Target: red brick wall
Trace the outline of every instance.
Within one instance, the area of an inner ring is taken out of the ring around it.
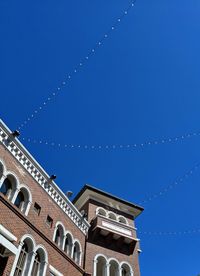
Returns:
[[[70,231],[73,235],[74,238],[79,240],[83,251],[84,250],[85,240],[85,236],[71,220],[67,216],[53,201],[51,198],[27,172],[23,168],[20,163],[11,156],[9,152],[0,144],[0,158],[4,161],[7,170],[12,172],[16,174],[19,180],[20,184],[24,184],[29,187],[32,195],[32,201],[33,203],[30,209],[28,216],[22,216],[26,219],[40,231],[48,240],[52,242],[55,225],[57,221],[61,221],[64,225],[66,230]],[[62,256],[63,252],[60,253],[56,250],[37,233],[25,222],[20,218],[7,206],[0,202],[0,223],[6,228],[10,231],[20,240],[24,234],[31,234],[34,238],[37,244],[42,244],[47,250],[49,259],[49,263],[65,275],[70,275],[74,276],[83,275],[78,271],[77,267],[72,264],[63,257]],[[33,206],[36,201],[41,207],[41,212],[39,216],[38,216],[33,209]],[[53,227],[49,228],[46,223],[46,218],[49,214],[53,219]],[[12,263],[12,258],[9,258],[6,275],[9,275],[10,267]],[[17,212],[21,213],[18,209],[14,207],[17,211]],[[9,203],[13,208],[13,205],[10,201]],[[4,197],[3,195],[0,196]]]
[[[102,254],[106,256],[107,258],[111,258],[111,257],[116,259],[120,262],[124,261],[129,263],[132,267],[134,274],[134,276],[140,276],[138,253],[137,249],[139,248],[139,244],[137,243],[135,247],[134,251],[132,255],[123,254],[106,248],[107,245],[105,243],[105,247],[101,246],[98,245],[88,241],[86,245],[86,256],[85,269],[88,274],[92,274],[93,272],[93,261],[96,255],[98,254]],[[96,208],[100,206],[108,210],[118,214],[126,217],[129,223],[129,225],[134,226],[133,218],[133,216],[131,220],[131,216],[119,211],[94,201],[95,200],[91,200],[83,206],[83,210],[84,208],[88,214],[88,218],[89,222],[96,216]]]
[[[0,223],[18,238],[16,245],[17,247],[22,235],[29,234],[33,236],[37,245],[42,244],[46,249],[48,253],[48,262],[64,275],[76,276],[83,275],[84,271],[77,265],[61,250],[57,246],[52,240],[56,222],[61,221],[64,225],[66,230],[70,231],[76,239],[80,240],[83,252],[85,247],[85,236],[78,228],[54,202],[51,198],[27,172],[23,168],[19,162],[0,144],[0,158],[5,162],[7,170],[14,172],[18,177],[20,183],[28,186],[31,192],[33,203],[27,217],[22,214],[18,209],[1,194],[0,195]],[[88,241],[86,244],[85,261],[85,270],[88,274],[92,274],[93,270],[93,262],[95,255],[101,253],[105,255],[109,258],[112,257],[116,258],[119,262],[126,261],[133,266],[134,276],[140,276],[137,247],[138,249],[139,246],[138,242],[132,255],[123,254],[109,249],[105,247],[100,246]],[[122,212],[103,205],[93,201],[89,202],[91,203],[85,205],[84,208],[88,214],[88,220],[91,221],[96,215],[95,211],[98,206],[101,206],[126,217],[130,225],[134,226],[133,217]],[[8,263],[4,275],[9,276],[14,261],[14,257],[9,257]],[[39,216],[33,211],[33,206],[36,201],[41,207],[41,212]],[[52,228],[49,228],[46,223],[46,218],[48,214],[54,221]],[[84,267],[83,258],[82,263]]]
[[[0,195],[0,206],[1,210],[0,217],[0,222],[3,226],[20,239],[24,235],[28,234],[33,237],[37,245],[42,244],[48,252],[48,263],[55,267],[58,270],[65,275],[68,275],[68,272],[71,271],[70,275],[74,276],[83,275],[72,261],[73,260],[69,261],[67,255],[61,250],[57,247],[58,246],[46,237],[45,238],[40,230],[33,226],[27,221],[26,217],[21,214],[15,206],[10,205],[10,202],[6,201],[6,199]],[[7,266],[6,275],[10,275],[9,273],[13,262],[13,258],[9,259],[9,265]],[[18,245],[19,239],[15,244],[17,247]]]

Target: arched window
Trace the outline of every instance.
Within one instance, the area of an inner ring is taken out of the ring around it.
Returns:
[[[119,264],[114,260],[112,260],[109,262],[110,266],[110,276],[118,276],[119,274]]]
[[[11,194],[12,189],[12,185],[11,181],[7,178],[3,181],[2,187],[1,185],[0,192],[2,193],[9,198]]]
[[[131,268],[128,264],[123,264],[121,267],[122,276],[132,276],[133,274]]]
[[[101,215],[106,217],[106,210],[102,208],[97,208],[96,213],[97,215]]]
[[[27,188],[22,187],[24,188],[21,188],[17,195],[16,199],[15,200],[14,205],[20,209],[23,213],[25,213],[27,209],[29,201],[29,192],[25,189]]]
[[[113,220],[117,220],[117,218],[115,214],[111,212],[109,212],[108,215],[109,218]]]
[[[14,274],[14,276],[29,275],[27,274],[29,270],[30,264],[32,257],[33,247],[33,243],[31,239],[27,238],[23,241],[23,245],[22,247],[18,258],[17,263]]]
[[[11,200],[13,198],[15,191],[17,187],[17,181],[15,177],[13,175],[9,174],[4,180],[1,186],[0,191],[2,193],[9,199]]]
[[[45,262],[47,261],[46,259],[47,257],[43,249],[41,248],[39,248],[36,252],[33,265],[32,269],[31,276],[43,276],[45,272],[44,269],[45,271]]]
[[[72,245],[73,245],[72,241],[72,237],[69,233],[66,235],[65,242],[64,250],[67,254],[67,255],[71,257],[72,249]]]
[[[23,192],[20,191],[17,196],[14,205],[15,203],[15,206],[19,208],[21,210],[22,210],[25,200],[25,198]]]
[[[58,246],[62,248],[64,235],[64,230],[62,226],[60,225],[58,225],[56,231],[54,241]]]
[[[73,254],[73,259],[76,263],[80,264],[81,258],[81,252],[80,245],[77,241],[74,243]]]
[[[100,256],[94,261],[97,262],[95,265],[94,269],[96,269],[96,276],[102,276],[106,275],[106,259],[102,256]],[[95,276],[95,271],[94,274]]]
[[[60,245],[61,236],[61,232],[59,228],[56,230],[55,241],[55,243],[58,245]]]
[[[119,218],[118,216],[118,221],[121,223],[125,224],[129,224],[128,223],[125,217],[121,216]]]
[[[22,275],[23,272],[25,268],[26,261],[28,254],[28,246],[26,242],[24,242],[24,245],[22,247],[18,260],[14,275],[14,276],[18,276]]]
[[[31,276],[37,276],[39,272],[41,264],[41,260],[40,256],[38,252],[37,251],[34,259],[34,261],[33,266],[31,274]]]

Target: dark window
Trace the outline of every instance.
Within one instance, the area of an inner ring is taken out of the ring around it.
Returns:
[[[9,179],[7,178],[6,178],[3,183],[1,187],[0,192],[4,194],[4,195],[8,195],[9,193],[12,189],[12,185]]]
[[[4,272],[5,272],[8,260],[8,257],[4,257],[0,256],[0,275],[5,275]]]
[[[76,262],[77,256],[77,249],[76,245],[75,245],[73,253],[73,258]]]
[[[18,194],[14,204],[15,206],[21,209],[25,199],[24,196],[24,194],[20,191]]]
[[[46,221],[47,225],[51,228],[53,224],[53,220],[48,214]]]
[[[64,250],[67,254],[69,243],[68,237],[66,237],[65,242]]]
[[[122,271],[122,276],[127,276],[131,275],[130,270],[130,268],[126,267],[128,268],[124,268],[123,266]]]
[[[59,246],[60,245],[61,237],[60,229],[59,228],[56,230],[55,243]]]
[[[22,275],[22,274],[24,270],[27,257],[28,253],[28,247],[26,243],[25,242],[21,250],[18,260],[14,275],[14,276],[18,276]]]
[[[6,250],[6,249],[1,243],[0,245],[0,255],[3,256]]]
[[[41,209],[41,208],[35,201],[34,208],[35,213],[36,212],[39,217]]]
[[[81,255],[80,251],[80,247],[78,243],[75,243],[74,248],[73,254],[73,258],[76,263],[79,263],[80,261],[80,253]]]
[[[65,246],[64,251],[70,256],[71,256],[72,248],[72,238],[70,234],[67,234],[65,241]]]

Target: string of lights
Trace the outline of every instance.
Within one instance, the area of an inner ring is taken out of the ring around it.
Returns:
[[[155,145],[167,144],[172,143],[181,142],[182,140],[189,139],[195,137],[200,136],[200,132],[195,132],[187,134],[176,137],[167,138],[148,141],[142,143],[126,144],[112,144],[102,145],[78,144],[68,144],[58,143],[54,141],[49,141],[40,139],[28,138],[22,137],[22,140],[30,143],[46,145],[51,147],[58,148],[67,149],[65,150],[73,149],[94,150],[114,150],[121,149],[130,150],[134,150],[138,149]]]
[[[200,163],[198,163],[189,170],[182,176],[178,178],[173,182],[169,185],[163,188],[158,192],[155,193],[151,195],[142,201],[138,203],[140,204],[144,204],[149,202],[159,197],[164,195],[168,192],[173,189],[177,186],[181,184],[187,179],[193,175],[200,167]]]
[[[193,230],[177,231],[138,231],[138,233],[142,235],[157,236],[171,236],[169,235],[173,236],[184,235],[199,234],[200,233],[200,229],[193,229]]]
[[[97,51],[105,42],[117,28],[124,18],[128,15],[130,11],[135,5],[136,0],[132,0],[127,8],[122,12],[121,16],[117,17],[114,23],[103,36],[95,45],[95,46],[90,49],[87,55],[80,60],[79,65],[78,63],[71,72],[65,76],[63,80],[54,91],[50,94],[49,95],[44,102],[42,102],[40,106],[39,106],[18,126],[17,130],[19,130],[19,131],[32,121],[55,97],[59,95],[62,90],[67,86],[72,79],[87,63],[95,54]]]
[[[124,145],[98,145],[94,146],[88,145],[76,145],[66,144],[64,145],[59,143],[43,141],[44,140],[37,140],[29,138],[22,137],[22,140],[27,142],[36,144],[36,143],[59,148],[63,149],[63,148],[67,150],[72,149],[94,150],[104,150],[125,149],[135,149],[139,147],[144,147],[145,143],[141,145],[142,144]],[[159,197],[164,195],[168,192],[173,189],[177,186],[181,184],[187,179],[193,175],[200,166],[200,162],[193,166],[193,167],[180,177],[167,186],[163,188],[159,191],[149,196],[145,199],[138,203],[142,205],[149,202],[154,200]],[[170,137],[170,142],[174,141],[178,141],[178,139],[176,138],[171,138]],[[155,142],[155,141],[151,143],[154,144],[158,144],[158,141]],[[186,137],[192,137],[191,133],[190,136],[186,135]],[[149,142],[145,144],[150,146]],[[182,139],[183,135],[179,138]],[[168,138],[166,141],[168,140],[169,143],[169,139]],[[161,144],[162,142],[164,140],[161,140]],[[196,132],[195,135],[196,137]]]

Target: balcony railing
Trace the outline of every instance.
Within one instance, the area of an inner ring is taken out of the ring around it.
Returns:
[[[97,215],[94,219],[91,224],[92,239],[94,242],[105,243],[108,245],[110,244],[113,247],[120,249],[126,248],[127,253],[131,254],[134,250],[136,244],[139,240],[136,237],[136,229],[133,227],[129,225],[124,224],[106,217],[99,215]]]

